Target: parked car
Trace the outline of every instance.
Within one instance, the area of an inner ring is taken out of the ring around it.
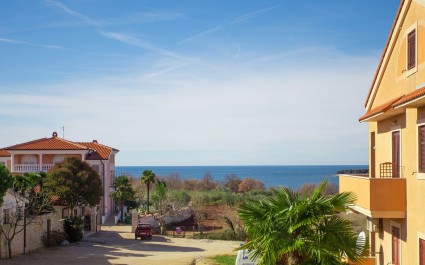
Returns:
[[[152,228],[150,224],[138,224],[135,231],[135,238],[137,241],[137,238],[142,238],[140,239],[146,238],[150,240],[152,239]]]

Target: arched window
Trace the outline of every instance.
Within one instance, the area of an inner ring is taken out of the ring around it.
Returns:
[[[65,157],[64,155],[55,155],[53,159],[53,164],[55,164],[63,161]]]
[[[22,164],[37,164],[37,159],[35,155],[24,155],[22,158]]]

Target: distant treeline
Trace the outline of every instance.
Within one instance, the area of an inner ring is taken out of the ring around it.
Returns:
[[[369,169],[346,169],[344,170],[340,170],[335,173],[337,174],[367,174],[369,173]]]

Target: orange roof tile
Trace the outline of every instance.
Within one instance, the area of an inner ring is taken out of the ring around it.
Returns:
[[[4,149],[9,150],[88,150],[87,146],[81,145],[61,138],[54,136],[50,138],[43,138],[32,141],[19,144],[4,148]]]
[[[99,144],[98,142],[92,141],[94,142],[80,142],[77,144],[83,145],[90,149],[96,151],[87,156],[86,160],[105,160],[109,159],[109,156],[112,151],[117,149],[114,149],[105,145]]]
[[[10,157],[10,153],[8,152],[4,149],[0,149],[0,157]]]
[[[399,97],[394,99],[379,106],[371,110],[361,117],[359,119],[360,122],[365,120],[378,114],[383,113],[392,107],[394,103],[402,99],[405,96],[401,96]]]
[[[394,109],[396,107],[404,104],[419,98],[425,96],[425,87],[418,89],[404,96],[396,102],[393,105]]]

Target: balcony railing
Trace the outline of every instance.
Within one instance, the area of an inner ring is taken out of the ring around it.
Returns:
[[[401,168],[398,164],[389,162],[385,162],[380,164],[380,177],[383,178],[400,178],[401,176]]]
[[[14,165],[13,166],[13,172],[18,173],[41,172],[46,172],[51,169],[54,165],[55,164],[16,164]]]
[[[374,218],[406,218],[406,178],[373,178],[350,175],[339,175],[339,184],[340,192],[346,191],[354,193],[357,198],[356,202],[350,208],[367,216]]]

